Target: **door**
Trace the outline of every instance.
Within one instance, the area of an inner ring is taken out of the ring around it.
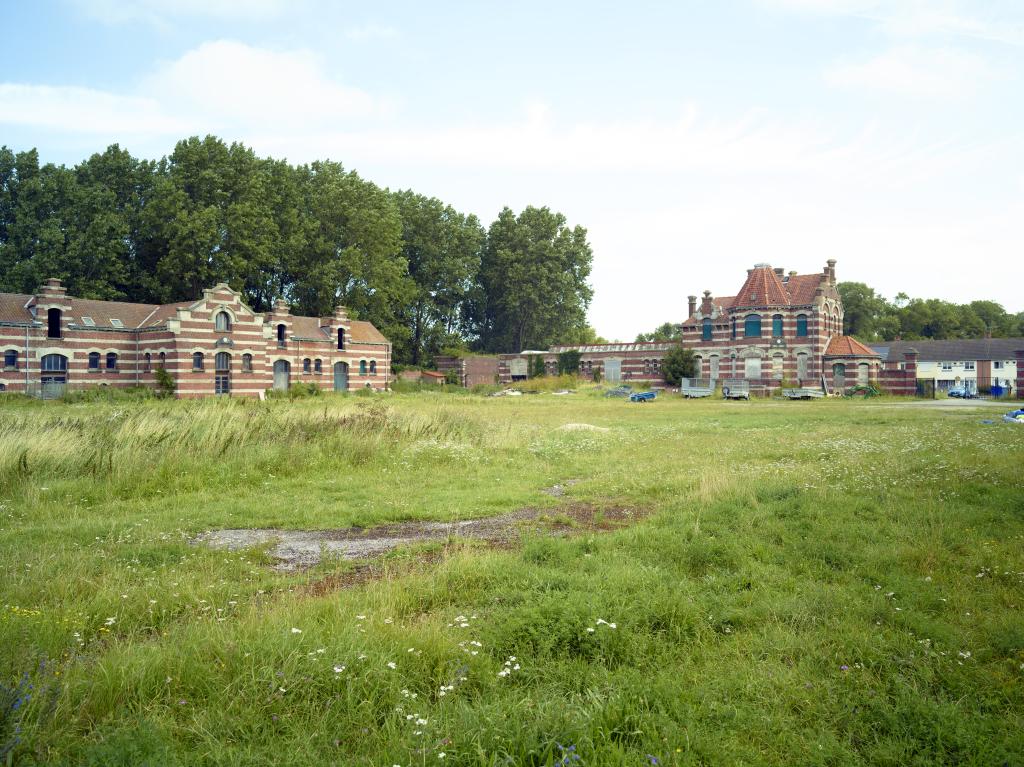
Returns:
[[[277,360],[274,364],[273,369],[274,373],[273,386],[274,390],[286,390],[289,388],[290,368],[290,363],[285,360]]]
[[[841,392],[845,390],[845,365],[841,363],[836,363],[833,367],[833,386],[835,390]]]
[[[348,391],[348,364],[344,362],[337,362],[334,366],[334,391]]]
[[[612,382],[616,383],[621,381],[621,359],[611,358],[604,361],[604,377],[607,382]]]

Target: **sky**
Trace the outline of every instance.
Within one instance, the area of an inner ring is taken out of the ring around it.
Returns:
[[[329,158],[390,189],[413,188],[490,223],[503,207],[548,206],[587,230],[594,253],[590,323],[608,339],[628,340],[665,322],[683,321],[689,294],[733,295],[755,262],[810,274],[835,257],[839,281],[863,281],[885,295],[996,300],[1015,313],[1024,308],[1024,1],[744,0],[637,2],[352,2],[321,0],[0,0],[0,143],[18,151],[36,147],[44,161],[72,165],[115,142],[139,157],[160,158],[186,136],[213,134],[296,164]]]

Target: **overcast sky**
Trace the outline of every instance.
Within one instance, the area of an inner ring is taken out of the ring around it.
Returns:
[[[731,2],[321,2],[313,0],[80,0],[27,2],[0,0],[0,142],[16,150],[38,147],[43,160],[72,164],[115,141],[141,157],[162,157],[180,137],[211,133],[297,163],[330,158],[382,185],[433,195],[490,223],[502,206],[547,205],[587,228],[594,251],[592,323],[605,337],[627,340],[668,320],[683,320],[690,293],[734,294],[755,262],[812,273],[836,257],[838,279],[864,281],[886,295],[999,300],[1009,311],[1024,311],[1024,1],[751,0]]]

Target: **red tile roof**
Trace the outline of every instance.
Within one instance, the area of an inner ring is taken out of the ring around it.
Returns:
[[[820,274],[811,274],[807,275],[792,275],[784,284],[792,305],[808,305],[813,304],[818,286],[820,285],[824,275]]]
[[[743,286],[735,298],[734,306],[787,306],[791,303],[789,296],[778,274],[770,266],[758,266],[751,270]]]
[[[832,356],[849,357],[880,357],[880,355],[876,352],[851,336],[839,335],[841,336],[835,336],[831,339],[825,352],[826,357]]]
[[[374,326],[369,322],[352,320],[350,324],[350,334],[351,340],[358,342],[389,343],[387,338]]]
[[[292,328],[292,334],[298,337],[321,340],[325,340],[329,337],[330,331],[324,332],[321,328],[321,319],[316,317],[291,316]]]
[[[32,322],[32,316],[25,307],[25,304],[32,299],[31,295],[7,293],[0,293],[0,321],[7,322]]]

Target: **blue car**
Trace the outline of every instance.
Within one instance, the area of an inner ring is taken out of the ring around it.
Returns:
[[[636,392],[630,395],[630,402],[638,402],[642,403],[652,401],[656,398],[656,392],[652,391],[648,391],[644,392]]]

